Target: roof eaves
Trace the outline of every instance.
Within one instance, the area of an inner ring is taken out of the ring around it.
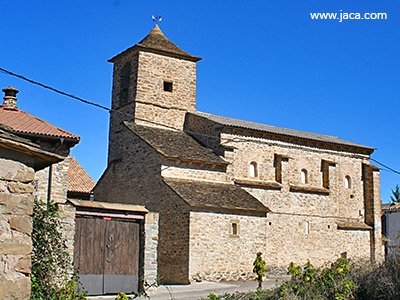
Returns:
[[[190,111],[189,113],[200,117],[203,117],[217,123],[229,128],[238,128],[257,131],[270,133],[275,135],[310,140],[316,142],[321,142],[329,144],[335,144],[352,148],[359,148],[368,150],[372,153],[376,148],[371,147],[343,140],[336,137],[325,135],[306,132],[263,124],[225,117],[213,115],[207,113]],[[244,123],[250,124],[247,126],[242,123]]]
[[[123,58],[136,51],[142,51],[171,56],[196,62],[203,59],[200,57],[194,56],[189,54],[187,55],[176,53],[172,51],[163,50],[146,46],[143,46],[139,44],[135,44],[135,45],[129,48],[108,60],[108,62],[114,63]]]

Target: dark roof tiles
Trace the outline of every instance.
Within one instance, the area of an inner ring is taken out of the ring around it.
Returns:
[[[266,213],[271,211],[258,200],[243,189],[236,185],[227,183],[222,183],[202,181],[186,179],[168,178],[164,177],[163,181],[173,190],[186,202],[192,207],[231,210],[249,211]]]
[[[183,131],[166,129],[156,127],[144,126],[129,122],[124,122],[125,126],[146,142],[158,152],[166,157],[179,159],[183,160],[198,161],[207,163],[211,163],[227,165],[229,163],[210,149],[205,147],[200,144],[192,137]]]
[[[137,49],[141,49],[146,50],[146,49],[164,53],[169,54],[190,60],[195,61],[201,60],[203,58],[194,56],[184,51],[177,46],[172,42],[163,34],[158,25],[156,25],[147,36],[142,40],[138,43],[131,47],[109,60],[111,62],[113,62],[119,58]]]
[[[225,126],[247,129],[258,131],[265,132],[277,135],[281,135],[291,137],[309,140],[312,140],[318,142],[330,143],[345,146],[367,149],[372,151],[375,149],[370,147],[348,141],[342,140],[336,137],[324,135],[305,132],[289,129],[267,125],[252,122],[230,118],[213,115],[201,112],[189,112],[191,114],[202,117]]]

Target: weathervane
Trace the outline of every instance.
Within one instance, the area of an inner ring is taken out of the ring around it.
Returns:
[[[155,23],[156,21],[156,24],[162,21],[162,17],[160,16],[156,16],[152,15],[152,18]]]

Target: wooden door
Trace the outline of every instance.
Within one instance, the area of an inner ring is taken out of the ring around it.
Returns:
[[[132,220],[128,221],[108,218],[77,217],[76,221],[74,262],[79,269],[80,280],[90,295],[97,295],[101,294],[138,291],[138,285],[140,230],[140,224]]]

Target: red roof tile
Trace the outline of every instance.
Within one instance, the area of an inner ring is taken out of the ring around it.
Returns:
[[[95,182],[82,167],[76,160],[74,157],[70,157],[70,164],[68,172],[68,192],[90,193],[94,187],[95,186]]]
[[[0,106],[0,123],[8,126],[12,128],[13,132],[20,133],[36,134],[48,136],[57,137],[76,139],[77,141],[81,140],[79,136],[72,134],[49,123],[29,114],[29,113],[19,110],[7,110]]]

